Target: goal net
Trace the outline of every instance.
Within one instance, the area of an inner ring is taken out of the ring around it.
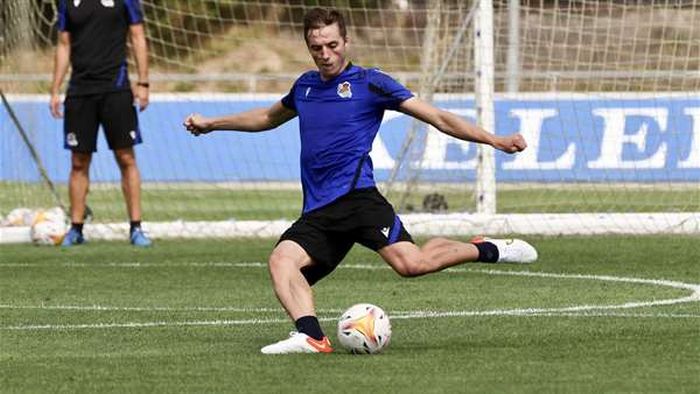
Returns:
[[[388,112],[371,154],[379,185],[414,234],[499,234],[700,233],[700,37],[700,5],[697,1],[627,0],[605,1],[530,1],[370,0],[326,1],[142,0],[150,52],[152,97],[150,107],[139,116],[145,143],[135,149],[143,181],[142,201],[146,230],[156,237],[277,236],[301,211],[297,120],[265,133],[221,133],[195,138],[182,130],[181,121],[191,112],[220,115],[271,104],[285,95],[299,74],[314,67],[302,39],[302,15],[315,5],[334,6],[347,16],[353,62],[366,67],[380,67],[424,99],[502,135],[521,132],[530,146],[523,153],[509,155],[450,138],[397,112]],[[58,205],[68,206],[67,190],[70,156],[62,147],[62,121],[51,118],[47,106],[55,40],[56,1],[50,0],[3,2],[0,8],[0,86],[8,101],[0,110],[0,216],[18,208],[44,209]],[[91,169],[88,203],[94,214],[87,232],[95,237],[116,238],[126,232],[126,216],[116,164],[101,135]]]

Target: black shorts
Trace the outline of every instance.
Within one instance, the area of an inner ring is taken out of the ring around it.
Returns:
[[[290,240],[300,245],[314,261],[312,265],[301,270],[310,285],[311,285],[332,272],[338,265],[356,242],[375,251],[399,241],[413,242],[411,235],[407,232],[392,206],[379,192],[375,187],[354,190],[328,205],[303,215],[281,236],[279,241]]]
[[[88,153],[97,152],[97,143],[98,127],[102,125],[109,148],[113,150],[125,148],[141,143],[142,139],[138,124],[136,109],[133,104],[133,96],[130,90],[81,96],[70,96],[66,98],[64,105],[65,116],[64,121],[64,147],[75,152]]]

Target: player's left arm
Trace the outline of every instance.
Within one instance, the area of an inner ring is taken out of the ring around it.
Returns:
[[[137,66],[138,80],[135,90],[135,97],[139,104],[140,111],[142,111],[148,106],[149,100],[149,93],[148,54],[148,50],[144,27],[143,23],[139,23],[135,24],[131,24],[129,28],[129,35]]]
[[[438,108],[416,97],[412,97],[404,101],[399,105],[398,110],[422,121],[430,124],[442,132],[446,134],[461,140],[486,144],[507,153],[515,153],[523,150],[528,146],[522,135],[518,133],[503,137],[490,133],[479,127],[466,121],[461,117],[447,111]]]

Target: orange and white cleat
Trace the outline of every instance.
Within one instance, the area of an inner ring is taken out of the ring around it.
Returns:
[[[325,335],[321,340],[317,340],[303,333],[292,331],[290,334],[289,338],[264,347],[260,350],[264,354],[280,354],[303,353],[330,353],[334,351],[329,340]]]

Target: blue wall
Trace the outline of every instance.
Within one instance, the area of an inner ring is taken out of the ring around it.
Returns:
[[[563,181],[632,181],[639,182],[700,181],[700,98],[688,95],[664,97],[649,95],[628,95],[618,99],[607,96],[555,96],[546,94],[525,96],[517,100],[499,99],[496,104],[496,131],[500,135],[521,131],[526,137],[532,149],[515,156],[496,153],[497,180],[542,182]],[[275,96],[251,96],[219,95],[209,98],[201,94],[189,96],[154,96],[148,109],[139,115],[144,143],[137,148],[137,156],[144,181],[297,181],[299,174],[299,143],[296,119],[275,130],[262,133],[221,132],[193,138],[180,124],[187,114],[197,111],[206,115],[220,115],[272,104]],[[420,178],[428,180],[462,181],[474,179],[476,151],[474,144],[463,143],[422,127],[419,131],[417,144],[400,172],[401,179],[416,175],[410,168],[425,154]],[[48,98],[32,96],[10,96],[10,101],[39,153],[50,177],[57,182],[66,182],[69,171],[70,154],[62,148],[62,121],[53,119],[48,112]],[[29,153],[4,108],[0,108],[0,181],[40,181],[39,175]],[[388,112],[372,155],[378,181],[387,180],[411,124],[409,117]],[[90,178],[94,181],[117,181],[120,174],[101,135],[97,153],[93,159]],[[442,96],[435,102],[438,106],[455,112],[473,121],[473,98]]]

